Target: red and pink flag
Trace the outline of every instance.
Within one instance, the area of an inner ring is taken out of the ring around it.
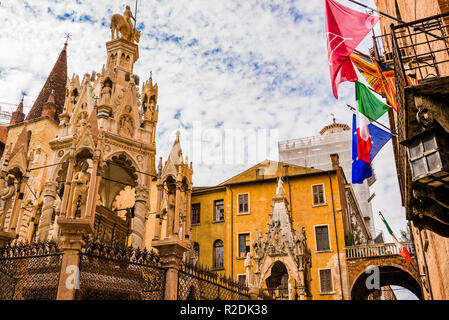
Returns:
[[[333,94],[338,100],[338,90],[339,84],[345,81],[356,82],[358,78],[349,56],[370,31],[380,18],[378,17],[361,13],[357,11],[347,8],[337,3],[333,0],[325,0],[326,24],[326,28],[328,55]]]

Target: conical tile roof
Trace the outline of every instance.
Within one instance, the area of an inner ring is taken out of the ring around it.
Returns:
[[[54,98],[56,107],[55,119],[58,123],[59,121],[58,115],[62,112],[65,100],[66,87],[67,75],[67,44],[65,44],[64,47],[59,56],[42,89],[39,94],[25,120],[30,120],[35,119],[41,117],[42,113],[42,108],[44,104],[48,101],[50,93],[51,93],[53,89],[54,94]]]

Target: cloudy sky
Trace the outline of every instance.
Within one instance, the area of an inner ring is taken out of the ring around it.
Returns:
[[[224,147],[217,132],[223,134],[227,131],[246,130],[264,134],[268,132],[276,141],[317,135],[322,127],[331,122],[331,112],[336,116],[337,121],[351,125],[352,113],[345,107],[346,103],[355,105],[353,83],[341,84],[338,101],[332,96],[326,50],[323,0],[242,1],[198,0],[140,0],[137,25],[142,34],[140,42],[140,58],[134,69],[143,81],[147,79],[151,70],[159,88],[159,102],[160,110],[157,143],[159,156],[167,157],[177,129],[181,129],[181,137],[185,153],[194,161],[194,181],[197,186],[216,184],[266,158],[277,160],[277,150],[273,149],[254,158],[223,163]],[[106,60],[105,42],[110,40],[109,20],[113,13],[123,13],[126,3],[134,9],[134,0],[87,1],[79,0],[0,0],[0,105],[3,109],[14,108],[6,103],[18,103],[23,93],[27,112],[37,96],[65,42],[64,34],[69,32],[72,36],[68,49],[68,74],[83,75],[94,70],[99,71]],[[385,230],[376,213],[381,210],[396,232],[406,228],[405,214],[401,204],[394,164],[391,141],[378,155],[374,162],[378,181],[371,188],[376,195],[372,202],[378,231]],[[201,132],[202,155],[194,154],[195,128]],[[367,53],[371,43],[369,35],[358,49]],[[342,4],[366,13],[365,10],[345,0],[338,0]],[[359,0],[364,3],[373,6],[373,0]],[[389,123],[385,114],[381,122]]]

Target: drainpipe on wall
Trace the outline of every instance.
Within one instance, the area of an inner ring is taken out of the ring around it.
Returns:
[[[234,269],[233,267],[234,263],[233,256],[233,226],[233,192],[231,188],[231,185],[228,185],[228,187],[231,193],[231,208],[230,212],[231,218],[231,278],[234,279],[233,274]]]
[[[334,203],[333,190],[330,173],[328,170],[328,175],[329,179],[331,192],[332,206],[334,222],[335,234],[337,250],[337,255],[339,270],[340,284],[341,288],[342,300],[345,300],[344,295],[343,285],[341,267],[341,263],[339,253],[339,246],[337,228],[336,215]]]

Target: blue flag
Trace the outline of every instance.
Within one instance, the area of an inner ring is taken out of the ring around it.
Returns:
[[[372,149],[370,153],[370,158],[372,162],[374,158],[380,150],[393,136],[392,134],[372,124],[371,123],[368,127],[370,134],[372,145]]]
[[[371,177],[372,173],[371,164],[362,160],[358,159],[357,138],[357,129],[356,116],[354,113],[353,117],[352,138],[352,184],[362,184],[365,179]],[[374,158],[380,150],[393,136],[393,135],[372,124],[369,124],[368,129],[369,129],[371,144],[372,142],[372,149],[370,153],[370,161],[373,161]]]
[[[365,179],[372,176],[372,172],[371,168],[370,163],[363,161],[358,158],[357,137],[357,129],[356,116],[354,113],[353,117],[352,136],[352,181],[353,184],[362,184]]]

